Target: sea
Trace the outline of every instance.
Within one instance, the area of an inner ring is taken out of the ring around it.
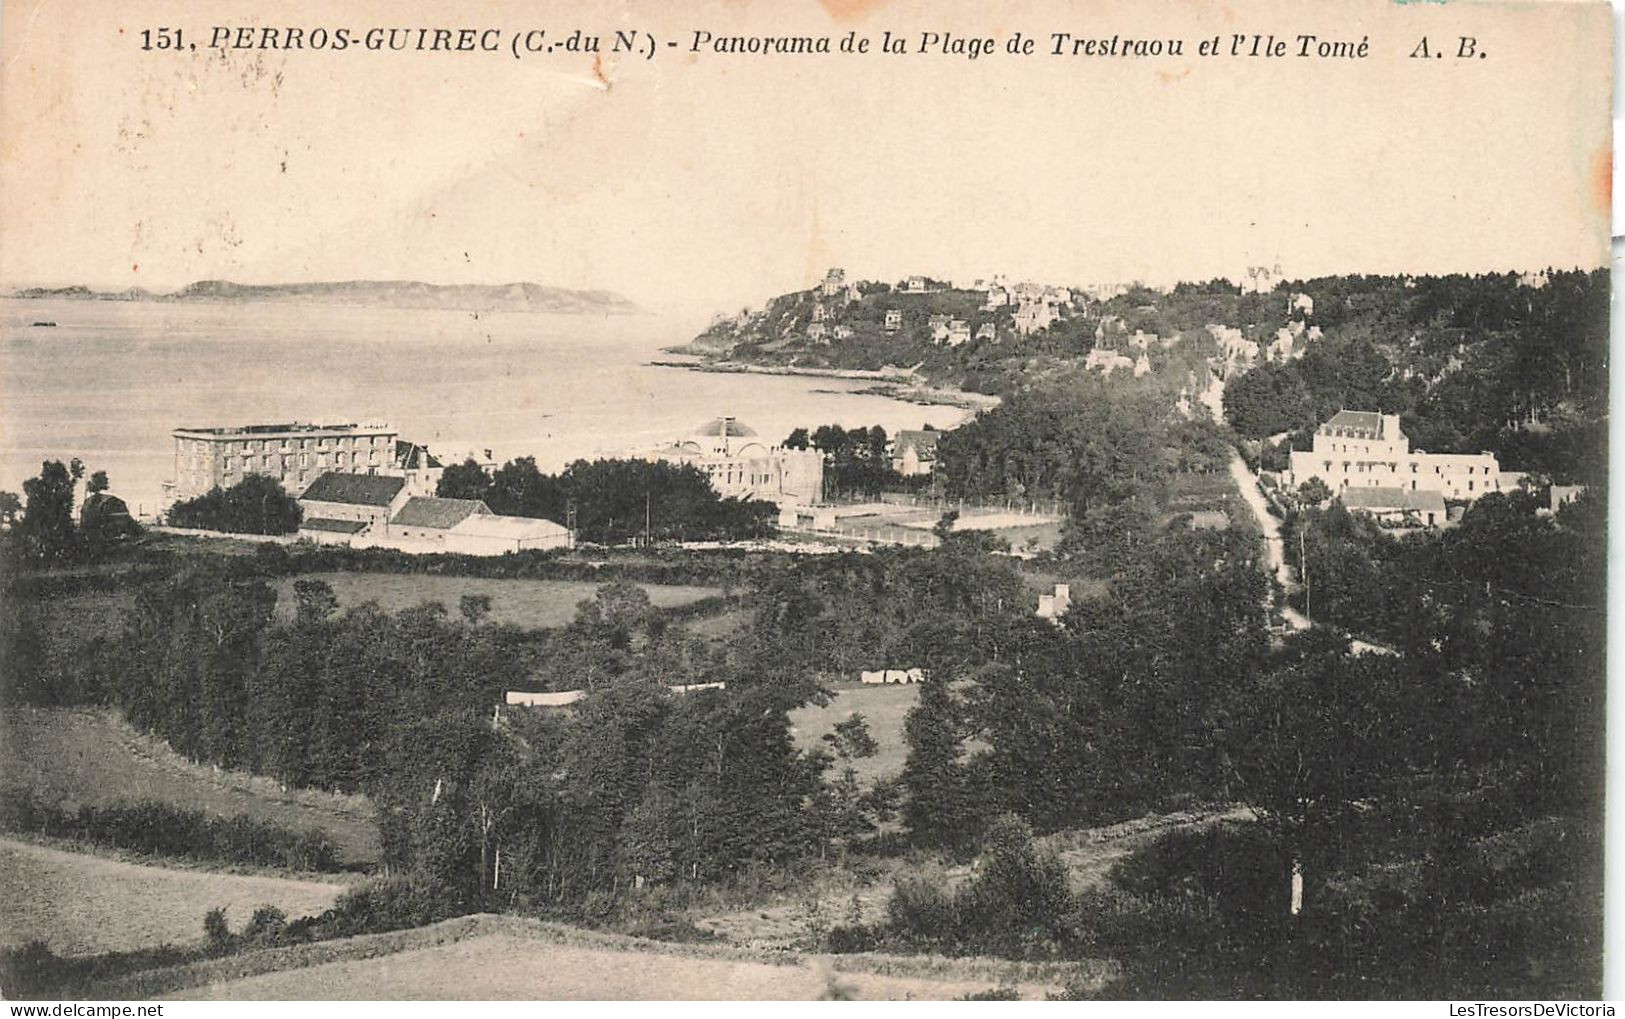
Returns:
[[[409,309],[281,302],[207,303],[0,299],[0,489],[18,492],[46,459],[81,458],[88,472],[106,470],[112,490],[140,516],[156,511],[163,482],[173,477],[172,429],[265,423],[385,421],[447,462],[489,449],[498,461],[533,455],[543,470],[558,470],[574,459],[636,454],[688,436],[704,421],[730,415],[776,443],[798,427],[952,428],[969,415],[959,407],[914,404],[867,392],[871,381],[821,377],[714,373],[650,364],[677,359],[661,349],[686,342],[692,333],[656,315],[603,316]]]

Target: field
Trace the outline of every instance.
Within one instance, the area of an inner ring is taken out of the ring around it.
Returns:
[[[810,1000],[834,996],[873,1000],[943,1000],[1000,986],[1014,988],[1027,998],[1040,998],[1075,979],[1099,978],[1101,967],[1022,964],[997,960],[805,955],[751,952],[723,947],[670,945],[506,917],[465,917],[415,931],[350,939],[346,942],[251,954],[247,957],[188,967],[173,975],[159,974],[108,991],[116,995],[143,997],[168,990],[173,997],[224,1000],[265,999]]]
[[[790,713],[796,745],[805,749],[823,745],[820,738],[855,712],[862,714],[880,748],[875,756],[854,761],[853,766],[861,783],[868,785],[881,778],[894,777],[900,773],[907,754],[903,733],[904,718],[918,698],[918,687],[914,685],[875,685],[843,684],[833,688],[834,696],[826,707],[806,705]]]
[[[65,851],[0,837],[0,946],[11,947],[36,939],[46,941],[58,955],[81,955],[199,941],[203,938],[202,917],[209,908],[226,907],[228,921],[235,929],[245,922],[254,908],[266,904],[276,905],[292,917],[319,913],[329,907],[343,888],[342,884],[139,865],[95,855]]]
[[[285,790],[271,780],[190,763],[157,739],[139,733],[110,710],[7,707],[0,725],[0,774],[8,784],[29,787],[51,801],[77,805],[152,800],[222,816],[249,814],[260,820],[298,828],[320,828],[335,844],[344,863],[365,865],[377,859],[377,837],[369,802],[359,796],[339,796],[308,790]]]
[[[341,608],[375,600],[385,611],[396,611],[429,602],[439,602],[456,615],[462,595],[481,594],[491,597],[490,621],[530,628],[562,627],[573,620],[579,602],[592,599],[600,585],[582,581],[483,579],[440,575],[336,572],[304,575],[279,581],[277,615],[280,621],[291,621],[295,609],[292,591],[295,580],[322,580],[331,586]],[[721,593],[719,589],[699,586],[638,585],[647,591],[654,606],[664,608],[679,606]]]

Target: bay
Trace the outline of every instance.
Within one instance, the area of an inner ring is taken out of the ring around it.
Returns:
[[[107,470],[114,491],[140,513],[156,509],[162,482],[173,476],[172,428],[258,423],[388,421],[407,439],[426,444],[443,460],[490,448],[498,461],[531,454],[546,471],[576,459],[637,453],[686,436],[707,419],[732,415],[776,443],[798,426],[954,427],[968,416],[960,407],[917,405],[865,392],[873,382],[819,377],[711,373],[651,365],[664,347],[685,342],[692,332],[656,316],[594,316],[386,308],[280,302],[189,303],[0,299],[0,488],[17,491],[44,459],[82,458],[90,471]]]

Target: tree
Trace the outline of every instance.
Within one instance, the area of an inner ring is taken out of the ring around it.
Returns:
[[[1318,477],[1312,477],[1299,485],[1299,496],[1306,505],[1318,506],[1331,499],[1334,494],[1326,483]]]
[[[478,462],[470,458],[459,464],[453,464],[445,468],[437,485],[436,496],[442,498],[476,500],[485,500],[492,482]]]
[[[16,493],[8,491],[0,491],[0,522],[8,526],[15,526],[22,511],[23,505],[22,501]]]
[[[302,520],[302,509],[297,500],[284,490],[279,481],[267,475],[250,474],[228,489],[216,487],[204,495],[175,504],[167,513],[172,525],[235,533],[272,535],[296,533]]]
[[[308,579],[295,580],[294,589],[296,604],[296,620],[302,624],[320,623],[325,622],[337,612],[339,606],[331,585],[324,581]]]
[[[99,469],[91,475],[87,484],[87,494],[94,494],[104,492],[109,488],[109,481],[107,473]]]
[[[75,537],[73,518],[74,489],[77,478],[61,461],[45,461],[39,475],[23,482],[25,504],[21,529],[35,544],[40,554],[48,556],[64,555],[72,547]],[[82,474],[82,464],[75,460],[76,469]]]
[[[1383,655],[1349,656],[1346,640],[1317,629],[1292,638],[1270,668],[1256,671],[1250,682],[1231,688],[1226,730],[1221,736],[1243,799],[1263,817],[1273,832],[1290,872],[1280,875],[1279,910],[1297,915],[1306,905],[1305,884],[1313,878],[1317,861],[1323,867],[1348,845],[1339,833],[1352,817],[1357,803],[1369,800],[1405,767],[1391,736],[1404,730],[1391,658]]]
[[[808,450],[810,441],[808,430],[803,427],[798,427],[792,431],[784,441],[783,446],[788,449]]]
[[[831,747],[838,759],[845,760],[873,757],[878,751],[879,745],[873,736],[863,714],[854,712],[846,719],[836,724],[830,733],[823,734],[822,740]]]
[[[960,847],[975,834],[976,805],[973,801],[971,781],[962,759],[963,724],[958,704],[946,681],[933,676],[920,686],[920,699],[905,717],[904,736],[909,750],[900,781],[907,796],[902,811],[904,823],[917,843],[931,847]]]

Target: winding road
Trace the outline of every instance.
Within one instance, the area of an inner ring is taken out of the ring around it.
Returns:
[[[1279,521],[1272,513],[1260,487],[1257,475],[1248,468],[1238,452],[1232,448],[1229,469],[1238,490],[1258,523],[1265,547],[1267,568],[1287,593],[1296,590],[1299,584],[1296,572],[1287,562]],[[1223,421],[1223,381],[1216,374],[1200,398],[1212,410],[1215,420]],[[1284,601],[1277,607],[1287,625],[1294,630],[1302,631],[1310,628],[1311,620]],[[1350,636],[1350,650],[1356,654],[1398,654],[1394,648]]]

